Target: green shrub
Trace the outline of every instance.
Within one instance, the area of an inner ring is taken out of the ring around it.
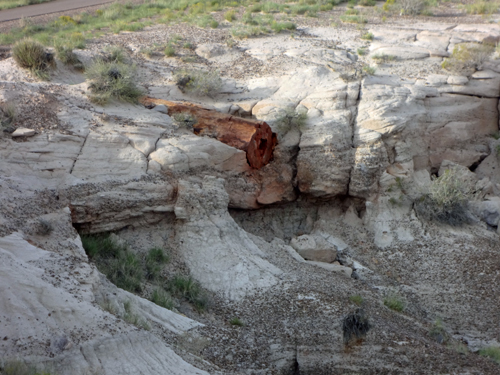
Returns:
[[[177,275],[170,281],[168,285],[168,289],[174,294],[185,299],[189,302],[199,311],[203,311],[207,308],[208,304],[208,297],[202,290],[200,284],[196,281],[190,276],[188,277]]]
[[[218,27],[219,25],[218,21],[214,20],[213,19],[210,23],[210,27],[214,29]]]
[[[125,51],[122,47],[118,46],[113,46],[106,49],[106,60],[107,62],[120,63],[124,64],[127,62],[127,58],[125,52]]]
[[[295,129],[302,132],[306,125],[307,118],[307,114],[302,112],[300,113],[296,112],[293,108],[288,108],[274,120],[274,124],[279,134],[284,135],[293,129]]]
[[[105,274],[110,281],[120,288],[133,292],[138,292],[142,290],[142,282],[144,278],[144,272],[142,264],[139,258],[126,247],[115,242],[110,236],[101,235],[82,236],[82,244],[87,254],[95,263],[100,271]]]
[[[384,298],[384,305],[393,310],[398,312],[402,312],[405,308],[405,303],[403,299],[398,295],[394,293],[391,293]]]
[[[175,56],[176,50],[175,52],[175,47],[171,44],[169,43],[165,49],[164,52],[165,56],[170,57],[171,57]]]
[[[359,15],[359,10],[355,9],[347,9],[344,14],[347,15]]]
[[[185,70],[177,71],[174,77],[177,85],[182,92],[190,93],[195,95],[199,95],[213,97],[219,92],[222,86],[222,79],[221,79],[218,71]]]
[[[445,171],[442,176],[433,179],[429,192],[421,196],[415,203],[415,209],[418,216],[426,220],[435,221],[455,226],[459,226],[470,221],[468,213],[468,201],[474,196],[470,186],[462,181],[458,169],[453,168]]]
[[[360,295],[353,295],[349,297],[349,300],[359,306],[364,302],[363,297]]]
[[[491,359],[499,364],[500,364],[500,347],[492,346],[484,348],[483,348],[479,350],[479,354],[483,356],[491,358]]]
[[[357,51],[358,55],[362,56],[366,55],[366,49],[364,48],[358,48]]]
[[[167,309],[172,310],[174,307],[174,303],[172,298],[168,292],[167,292],[162,288],[156,288],[153,292],[151,299],[152,302],[158,305]]]
[[[376,1],[374,0],[359,0],[358,3],[358,5],[365,6],[374,6],[376,5]]]
[[[110,98],[115,98],[123,101],[135,103],[143,95],[143,91],[136,86],[135,79],[135,67],[118,62],[106,62],[102,60],[98,60],[86,69],[86,78],[90,81],[89,88],[89,97],[91,101],[100,104],[106,104]]]
[[[79,68],[83,68],[82,64],[73,51],[73,46],[59,44],[55,46],[56,53],[56,57],[64,64],[68,65],[72,65]]]
[[[244,322],[239,319],[240,318],[235,317],[233,318],[228,322],[232,325],[239,326],[243,326],[245,325]]]
[[[369,75],[374,75],[376,71],[377,70],[373,67],[366,65],[362,67],[363,72],[364,72]]]
[[[475,43],[465,43],[461,44],[456,44],[450,57],[445,59],[441,65],[443,69],[458,73],[468,73],[476,70],[490,57],[494,50],[494,46],[490,45]]]
[[[12,54],[15,61],[22,68],[28,69],[42,79],[48,79],[48,74],[47,72],[49,67],[54,64],[52,55],[45,51],[44,47],[39,43],[31,39],[23,39],[15,44],[12,50]]]
[[[361,39],[369,40],[373,40],[374,38],[374,37],[373,33],[369,32],[361,36]]]

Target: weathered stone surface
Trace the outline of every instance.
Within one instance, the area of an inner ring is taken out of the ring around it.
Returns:
[[[229,171],[239,173],[250,170],[247,160],[247,156],[245,152],[208,137],[198,137],[191,135],[183,135],[175,138],[160,139],[156,145],[156,150],[149,155],[149,160],[158,163],[163,171],[186,171],[197,168],[213,168],[224,171]]]
[[[192,274],[203,286],[212,291],[221,293],[226,299],[237,300],[254,293],[257,289],[267,289],[277,283],[277,275],[281,274],[280,270],[264,259],[265,255],[239,226],[232,219],[227,210],[229,197],[224,188],[224,180],[213,177],[205,176],[202,182],[188,181],[179,181],[178,196],[175,208],[175,213],[179,223],[176,231],[176,235],[180,244],[180,250]]]
[[[468,83],[468,78],[464,76],[449,76],[447,80],[447,83],[451,85],[464,85]]]
[[[315,261],[306,261],[306,264],[308,264],[323,268],[329,271],[330,271],[343,274],[348,277],[351,277],[353,271],[352,268],[343,266],[341,265]]]
[[[195,51],[197,55],[198,55],[207,59],[218,56],[222,55],[226,52],[224,46],[220,44],[214,43],[210,43],[208,44],[202,44],[198,45]]]
[[[185,362],[161,341],[149,332],[137,332],[135,328],[116,318],[95,304],[94,293],[100,290],[101,277],[96,269],[88,264],[85,255],[81,258],[70,257],[43,250],[28,243],[20,232],[0,239],[0,283],[3,297],[0,303],[0,315],[16,317],[13,319],[1,319],[0,328],[4,341],[23,343],[23,345],[1,345],[0,350],[2,357],[24,356],[26,351],[31,355],[49,355],[54,358],[44,363],[65,374],[78,375],[92,371],[107,375],[123,374],[124,369],[133,366],[138,373],[152,373],[152,368],[159,369],[167,365],[177,369],[170,374],[205,374]],[[181,333],[200,324],[117,288],[112,284],[114,299],[119,299],[122,310],[124,301],[134,304],[134,312],[142,316],[146,310],[146,316],[172,332]],[[46,276],[51,274],[63,276],[60,281]],[[75,241],[81,250],[81,241]],[[135,358],[132,362],[123,360]],[[122,332],[116,336],[116,331]]]
[[[499,226],[500,220],[500,199],[496,198],[498,199],[488,200],[480,202],[474,202],[472,206],[475,213],[480,219],[484,221],[489,225],[494,227]]]
[[[147,171],[147,161],[145,155],[130,145],[130,140],[126,137],[116,133],[108,134],[100,134],[92,131],[88,136],[82,149],[74,165],[72,175],[86,181],[97,181],[117,179],[127,179],[141,176]]]

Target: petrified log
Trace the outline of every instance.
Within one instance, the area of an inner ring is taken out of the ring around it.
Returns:
[[[207,109],[195,104],[174,102],[150,97],[145,97],[140,100],[146,106],[165,104],[168,108],[168,114],[173,115],[177,113],[189,113],[197,119],[197,123],[193,127],[194,133],[198,135],[206,135],[214,138],[226,144],[246,152],[249,165],[253,168],[258,169],[269,163],[273,155],[273,152],[277,142],[277,137],[266,122],[243,118]]]

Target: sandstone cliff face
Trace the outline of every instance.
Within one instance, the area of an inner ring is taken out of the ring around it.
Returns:
[[[500,64],[493,58],[478,71],[464,77],[439,68],[457,43],[500,40],[500,29],[495,25],[403,24],[369,29],[375,37],[365,58],[352,52],[365,44],[354,33],[340,37],[332,28],[310,27],[297,38],[281,35],[242,41],[238,50],[221,45],[198,47],[206,62],[238,66],[247,60],[271,67],[264,77],[224,78],[223,92],[214,99],[202,99],[181,93],[172,81],[170,68],[160,61],[141,62],[151,98],[195,102],[220,113],[220,118],[250,117],[266,122],[279,136],[271,157],[266,148],[265,163],[249,163],[246,146],[220,142],[214,129],[194,133],[178,126],[167,111],[130,104],[90,105],[84,93],[87,85],[79,74],[60,67],[61,76],[79,80],[80,84],[27,83],[28,77],[8,59],[0,61],[0,101],[19,101],[21,110],[31,110],[29,98],[52,103],[39,114],[46,124],[22,123],[36,130],[35,136],[18,139],[5,134],[0,139],[0,280],[5,296],[0,303],[1,333],[0,356],[32,356],[65,374],[173,373],[178,374],[235,373],[293,373],[298,365],[301,374],[384,371],[404,372],[418,362],[426,372],[457,372],[470,365],[471,373],[495,373],[498,367],[476,356],[460,356],[429,338],[428,329],[436,318],[442,319],[454,343],[466,343],[471,351],[499,343],[498,305],[494,300],[499,293],[498,262],[500,207],[499,141],[490,136],[499,131]],[[116,288],[88,261],[75,228],[82,233],[113,233],[144,251],[151,238],[170,246],[177,266],[184,268],[210,292],[215,302],[211,314],[199,315],[187,309],[183,311],[203,324]],[[458,229],[422,220],[415,209],[418,199],[430,189],[433,174],[442,175],[447,167],[455,168],[473,193],[470,224]],[[359,349],[346,354],[341,337],[341,318],[355,308],[348,298],[360,293],[375,327]],[[152,324],[152,331],[140,330],[102,309],[108,303],[120,312],[130,300],[137,314]],[[308,114],[305,126],[285,132],[278,128],[277,119],[289,110]],[[178,343],[198,336],[209,337],[212,344],[202,349],[205,360],[183,351]],[[383,297],[398,292],[408,305],[403,316],[384,308]],[[395,59],[378,65],[375,75],[362,74],[362,64],[373,64],[376,54],[391,54]],[[51,222],[55,230],[48,236],[39,235],[40,218]],[[238,316],[248,325],[239,331],[227,321]],[[138,46],[120,34],[133,50]]]

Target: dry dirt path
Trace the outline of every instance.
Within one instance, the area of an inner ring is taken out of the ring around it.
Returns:
[[[4,22],[11,21],[23,18],[33,17],[48,14],[83,8],[108,3],[113,2],[113,0],[58,0],[49,2],[20,7],[0,11],[0,22]]]

